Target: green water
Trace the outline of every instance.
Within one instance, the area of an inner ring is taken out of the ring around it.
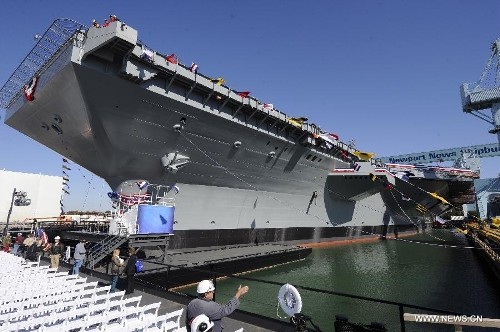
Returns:
[[[314,249],[312,253],[306,260],[252,273],[245,275],[248,277],[357,295],[445,310],[493,318],[500,318],[499,288],[486,267],[481,264],[473,249],[460,249],[433,245],[433,244],[467,246],[467,242],[463,236],[446,230],[432,230],[434,231],[404,239],[412,241],[423,241],[427,244],[390,240],[333,247],[322,249]],[[389,331],[400,331],[398,307],[389,305],[357,300],[299,289],[303,303],[302,312],[312,317],[314,322],[324,331],[334,331],[333,324],[335,314],[342,314],[348,316],[350,321],[368,324],[373,321],[385,323]],[[216,297],[218,302],[223,302],[231,298],[238,284],[247,284],[251,289],[243,299],[240,309],[271,317],[277,318],[277,296],[280,286],[255,282],[246,282],[239,280],[224,280],[217,283]],[[444,328],[435,325],[407,323],[407,331],[453,331],[452,325]],[[464,331],[487,331],[487,329],[464,328]],[[411,313],[418,312],[413,309],[404,309]],[[280,310],[278,315],[285,317],[284,313]]]

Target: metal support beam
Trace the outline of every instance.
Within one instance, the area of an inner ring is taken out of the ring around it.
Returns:
[[[237,115],[241,109],[244,105],[243,102],[237,109],[236,111],[232,117],[234,119]]]
[[[171,85],[175,79],[178,73],[177,70],[172,76],[170,80],[166,86],[165,89],[165,90],[167,93]]]
[[[191,87],[190,88],[185,97],[186,101],[187,100],[189,96],[194,89],[197,84],[196,79],[195,81]]]

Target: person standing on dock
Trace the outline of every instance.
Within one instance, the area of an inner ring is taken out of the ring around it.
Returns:
[[[10,246],[12,241],[12,237],[11,237],[10,233],[7,233],[3,236],[2,241],[3,251],[5,252],[9,252],[10,250]]]
[[[213,301],[215,288],[211,280],[201,280],[197,287],[198,298],[192,300],[187,306],[186,321],[186,325],[188,332],[197,332],[191,330],[191,324],[194,318],[200,315],[204,314],[214,323],[213,332],[221,332],[223,329],[221,319],[229,315],[240,306],[239,298],[248,292],[249,288],[248,286],[240,286],[236,292],[235,296],[227,303],[223,305]]]
[[[64,251],[64,246],[60,241],[60,237],[56,236],[53,244],[50,246],[49,253],[51,261],[51,268],[55,268],[58,269],[60,259]]]
[[[84,260],[86,256],[86,250],[85,245],[87,241],[87,240],[83,239],[76,245],[74,255],[74,263],[72,273],[74,275],[79,275],[79,270],[82,265]]]
[[[22,246],[25,239],[22,235],[22,233],[18,233],[13,247],[12,254],[17,256],[19,248]]]
[[[135,253],[135,249],[131,247],[128,250],[129,258],[125,267],[123,271],[123,272],[127,277],[127,286],[125,294],[130,294],[134,292],[135,284],[135,279],[136,267],[135,265],[137,261],[137,257]]]
[[[114,249],[113,252],[111,260],[111,285],[110,292],[114,292],[116,290],[116,286],[120,272],[120,269],[123,265],[123,260],[119,257],[120,249]]]

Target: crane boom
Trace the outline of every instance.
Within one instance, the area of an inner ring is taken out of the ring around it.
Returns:
[[[449,161],[455,161],[463,156],[461,154],[467,153],[472,154],[476,157],[481,158],[493,157],[500,156],[500,144],[493,143],[491,144],[486,144],[440,150],[416,153],[386,157],[381,158],[382,162],[387,163],[421,164],[430,163]]]
[[[489,132],[497,135],[500,144],[500,86],[499,82],[500,72],[500,40],[496,40],[491,47],[491,55],[478,82],[472,83],[465,83],[460,86],[460,91],[462,102],[462,110],[467,113],[472,114],[494,126]],[[491,109],[491,118],[481,111]]]

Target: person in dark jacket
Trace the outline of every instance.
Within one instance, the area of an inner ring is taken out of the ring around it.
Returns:
[[[55,240],[55,241],[51,246],[49,250],[49,254],[51,259],[51,268],[56,268],[56,270],[59,266],[59,262],[61,257],[64,252],[64,246],[60,241],[60,237],[56,235]]]
[[[137,257],[135,253],[135,249],[131,247],[128,250],[129,258],[125,267],[123,270],[123,274],[127,276],[127,286],[125,294],[130,294],[134,292],[135,284],[135,277],[136,269],[135,265],[137,261]]]
[[[38,253],[40,252],[40,248],[38,245],[37,241],[33,241],[26,251],[26,259],[32,261],[37,261],[38,259]]]
[[[222,318],[229,315],[240,306],[240,298],[249,291],[249,286],[239,286],[233,298],[227,304],[220,304],[214,301],[213,302],[215,288],[211,280],[202,280],[197,287],[198,298],[194,299],[188,304],[186,314],[186,327],[188,332],[199,332],[197,331],[193,331],[191,327],[195,319],[200,315],[206,315],[213,324],[213,332],[223,332]]]

